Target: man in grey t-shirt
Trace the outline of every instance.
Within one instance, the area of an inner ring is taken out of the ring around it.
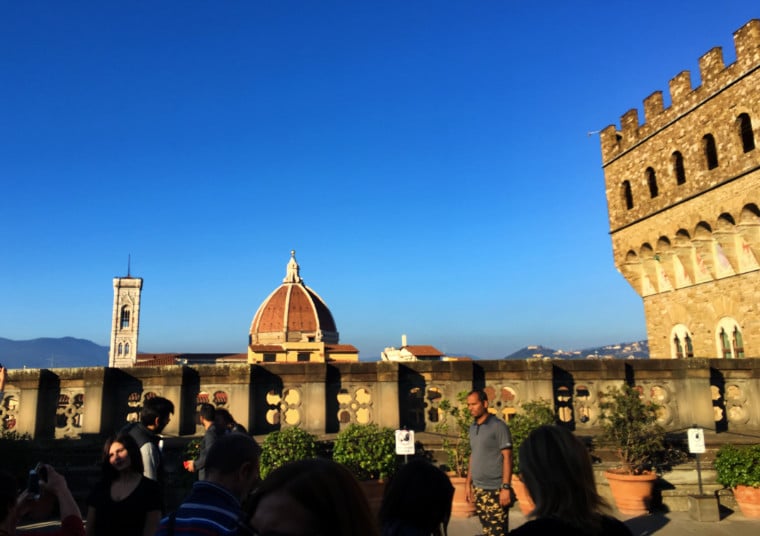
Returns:
[[[483,390],[472,390],[467,397],[468,409],[474,420],[469,429],[471,452],[466,488],[466,497],[468,502],[474,502],[477,513],[483,528],[483,536],[505,536],[508,531],[508,509],[512,501],[511,486],[512,462],[512,443],[510,431],[505,422],[488,412],[488,398]]]

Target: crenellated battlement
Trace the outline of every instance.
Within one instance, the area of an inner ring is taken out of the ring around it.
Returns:
[[[671,105],[665,109],[662,91],[656,91],[644,100],[644,124],[639,124],[638,109],[632,109],[623,114],[620,121],[620,131],[613,125],[609,125],[600,132],[603,165],[607,163],[670,123],[699,105],[760,66],[760,19],[752,19],[734,33],[734,43],[736,54],[736,61],[729,66],[725,66],[721,47],[712,48],[699,59],[700,85],[692,89],[690,71],[683,71],[675,76],[669,83]]]

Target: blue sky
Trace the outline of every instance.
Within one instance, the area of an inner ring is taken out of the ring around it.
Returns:
[[[125,275],[130,254],[133,275],[144,278],[140,350],[151,352],[245,351],[249,325],[259,304],[281,283],[291,248],[296,250],[302,277],[331,307],[343,342],[356,345],[367,360],[407,334],[410,344],[431,344],[448,353],[499,358],[529,344],[571,349],[647,338],[641,300],[613,265],[598,136],[592,133],[614,122],[655,90],[667,91],[669,79],[686,69],[698,85],[698,56],[721,45],[727,65],[734,60],[732,33],[759,13],[755,1],[620,2],[450,1],[275,1],[0,2],[0,336],[17,340],[70,335],[108,345],[114,276]]]

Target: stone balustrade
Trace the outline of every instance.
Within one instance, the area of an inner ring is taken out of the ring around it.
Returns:
[[[505,420],[525,401],[537,399],[552,400],[559,419],[578,432],[592,434],[598,428],[600,393],[626,382],[639,388],[644,398],[660,404],[659,421],[669,430],[681,430],[695,424],[715,432],[760,434],[760,359],[692,359],[684,360],[596,360],[570,361],[499,360],[397,363],[284,363],[115,368],[90,368],[11,370],[0,412],[2,428],[32,435],[35,439],[78,438],[85,434],[111,434],[129,421],[137,419],[143,400],[158,395],[173,400],[176,410],[164,433],[170,436],[188,436],[200,434],[195,408],[204,401],[229,410],[235,418],[257,436],[288,426],[300,426],[317,435],[332,434],[351,423],[375,423],[393,428],[404,427],[418,431],[432,431],[441,417],[439,406],[443,399],[455,400],[457,393],[475,387],[487,390],[491,407]]]

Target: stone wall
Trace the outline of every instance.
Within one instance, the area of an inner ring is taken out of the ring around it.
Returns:
[[[322,363],[176,366],[121,369],[99,368],[11,370],[0,414],[3,426],[39,439],[78,438],[88,434],[109,435],[137,416],[143,400],[156,394],[173,400],[177,409],[164,433],[169,436],[192,436],[202,433],[195,414],[199,403],[207,401],[227,409],[254,434],[261,435],[287,426],[300,426],[318,435],[332,434],[351,423],[374,423],[393,428],[406,427],[421,432],[434,431],[442,413],[438,409],[442,399],[455,400],[458,392],[484,387],[496,413],[507,420],[525,401],[539,399],[552,400],[559,419],[578,432],[592,435],[599,426],[599,395],[609,387],[628,383],[640,387],[643,397],[661,404],[660,421],[668,430],[681,430],[696,424],[709,431],[760,434],[760,360],[686,359],[682,360],[482,361],[392,363]]]
[[[760,358],[760,312],[754,305],[760,297],[760,20],[752,20],[733,34],[737,61],[725,67],[721,48],[713,48],[700,58],[700,84],[693,89],[688,70],[670,80],[670,106],[665,107],[662,92],[656,91],[644,100],[645,123],[639,124],[638,110],[632,109],[621,117],[619,131],[613,124],[602,131],[601,142],[613,253],[617,268],[644,300],[651,358],[686,357],[723,357],[720,336],[722,326],[730,337],[739,336],[739,342],[730,341],[731,353]]]

